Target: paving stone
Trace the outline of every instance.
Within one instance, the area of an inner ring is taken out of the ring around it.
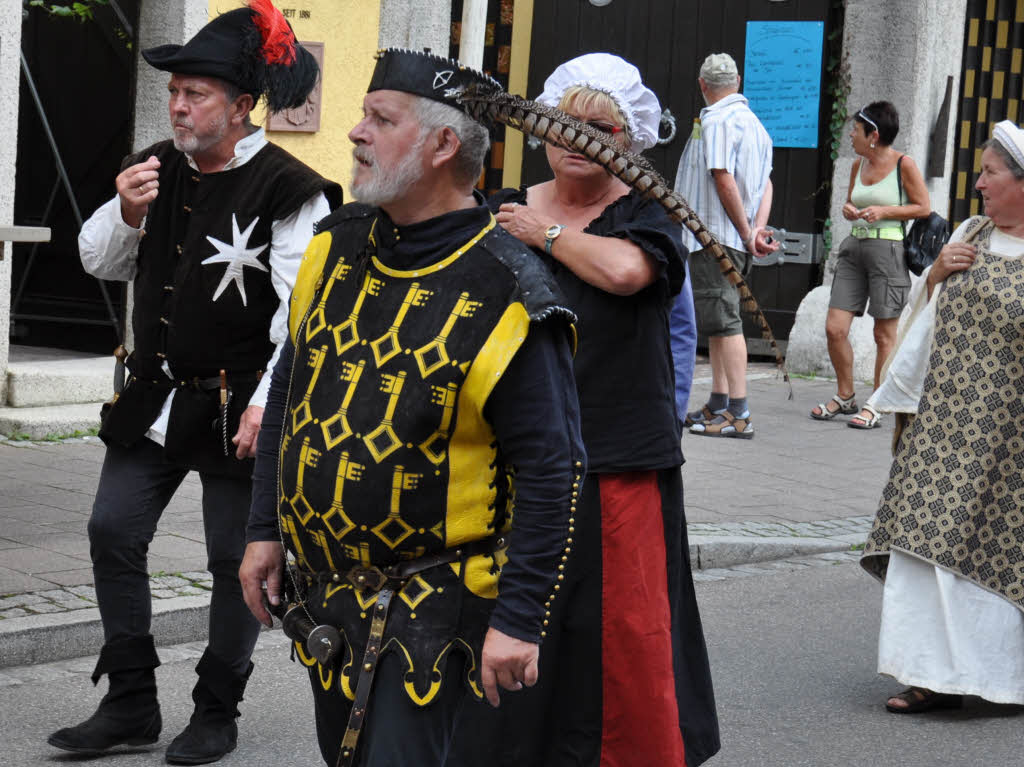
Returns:
[[[95,602],[79,598],[75,599],[62,601],[57,603],[59,607],[65,610],[76,610],[89,608],[97,606]]]
[[[16,677],[15,676],[0,672],[0,688],[24,684],[24,682]]]
[[[162,663],[170,663],[189,659],[193,656],[187,651],[182,650],[177,646],[171,646],[167,647],[161,647],[156,650]]]
[[[55,602],[41,602],[26,609],[33,614],[52,614],[66,611],[68,609]]]
[[[43,579],[4,567],[0,567],[0,594],[13,595],[28,592],[33,592],[51,587],[52,584]]]
[[[38,596],[49,601],[55,601],[63,599],[67,597],[69,593],[65,590],[60,589],[56,590],[50,590],[38,592]]]
[[[753,575],[765,575],[770,571],[758,565],[737,565],[728,569],[735,571],[749,573]]]
[[[59,662],[61,667],[71,673],[86,673],[91,674],[95,668],[97,660],[97,656],[88,656],[84,657],[74,658]]]
[[[64,570],[57,572],[47,572],[39,573],[38,577],[63,587],[77,587],[82,585],[91,584],[93,580],[93,572],[91,566],[68,570]]]
[[[24,608],[11,608],[9,609],[0,611],[0,618],[6,619],[7,618],[23,617],[29,614]]]
[[[825,553],[818,555],[818,558],[825,560],[836,561],[859,560],[862,552],[856,551],[847,551],[845,552],[837,552]]]
[[[813,566],[808,563],[797,563],[790,560],[779,560],[774,561],[759,563],[758,566],[769,570],[792,571],[798,569],[807,569]]]
[[[175,575],[164,575],[151,578],[151,583],[153,587],[164,589],[170,589],[188,585],[188,581]]]
[[[200,641],[184,643],[178,646],[182,651],[188,653],[185,657],[191,657],[198,658],[202,656],[206,648],[206,640]]]
[[[28,592],[20,594],[15,597],[20,603],[21,606],[30,606],[47,600],[44,597],[37,593]]]
[[[53,663],[5,668],[5,673],[17,679],[20,679],[27,683],[34,682],[47,682],[54,681],[66,678],[70,672]]]

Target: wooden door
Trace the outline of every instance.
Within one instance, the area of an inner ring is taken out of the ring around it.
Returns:
[[[75,209],[85,219],[115,194],[114,180],[124,156],[130,151],[136,58],[133,39],[141,0],[119,0],[116,13],[111,5],[96,6],[92,22],[48,15],[40,8],[29,8],[22,27],[21,47],[32,82],[22,74],[20,97],[14,220],[20,224],[51,227],[52,237],[48,243],[14,245],[12,263],[11,336],[14,343],[108,354],[123,338],[125,295],[124,283],[102,283],[84,272],[79,259],[77,242],[79,224]],[[74,206],[62,181],[46,131],[52,133],[74,195]],[[32,96],[34,86],[47,119],[45,124]]]
[[[697,83],[699,68],[706,56],[715,52],[730,52],[744,76],[747,21],[819,21],[824,23],[817,147],[774,149],[772,178],[775,192],[770,224],[794,234],[795,250],[803,254],[787,258],[788,263],[753,270],[749,281],[779,339],[787,338],[800,300],[818,281],[821,236],[828,213],[832,164],[829,127],[832,105],[824,87],[827,62],[841,43],[830,33],[842,20],[841,4],[827,0],[617,0],[599,8],[587,0],[547,0],[534,3],[527,97],[533,98],[541,93],[545,79],[560,63],[584,53],[602,51],[619,55],[638,67],[646,85],[657,93],[663,110],[668,109],[677,121],[675,139],[645,152],[656,168],[672,185],[691,124],[704,105]],[[535,147],[524,151],[523,180],[528,186],[551,177],[543,150]],[[751,325],[746,335],[753,339],[760,335]],[[752,351],[763,352],[754,341]]]
[[[824,21],[826,39],[831,26],[830,2],[823,0],[715,0],[612,0],[608,6],[596,7],[587,0],[548,0],[534,4],[528,97],[536,97],[542,91],[545,78],[561,63],[583,53],[602,51],[618,54],[638,67],[646,85],[657,93],[663,109],[669,109],[678,122],[675,140],[653,148],[645,153],[667,180],[674,181],[679,159],[694,119],[704,105],[697,83],[699,66],[710,52],[729,52],[743,75],[746,21]],[[831,160],[828,149],[828,121],[831,106],[822,89],[817,149],[776,149],[773,157],[775,196],[771,224],[794,232],[821,233],[828,210],[828,193],[821,186],[831,178]],[[523,182],[531,184],[551,177],[542,150],[525,151]]]

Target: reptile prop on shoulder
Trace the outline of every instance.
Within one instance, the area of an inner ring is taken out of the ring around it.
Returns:
[[[469,114],[478,121],[501,123],[560,147],[568,147],[590,158],[629,186],[661,204],[673,220],[687,227],[701,244],[714,255],[724,276],[738,290],[742,309],[751,315],[762,336],[771,345],[778,367],[789,387],[789,399],[793,398],[792,386],[783,356],[760,306],[725,249],[710,232],[684,199],[674,191],[646,159],[619,146],[607,135],[557,109],[498,90],[472,85],[454,94]]]

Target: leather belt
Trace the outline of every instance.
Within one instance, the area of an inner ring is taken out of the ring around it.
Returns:
[[[379,591],[373,613],[370,632],[359,673],[354,700],[336,765],[340,767],[349,767],[353,764],[359,736],[365,720],[366,709],[371,691],[383,638],[390,605],[396,589],[388,585]]]
[[[860,239],[871,238],[890,240],[904,240],[904,235],[901,227],[880,227],[876,228],[861,226],[853,226],[851,232],[853,236]]]
[[[221,380],[220,376],[206,377],[200,377],[196,376],[184,378],[169,378],[161,373],[159,377],[153,378],[133,372],[131,377],[148,383],[167,386],[171,388],[185,388],[190,387],[201,390],[214,390],[221,387]],[[241,383],[254,381],[258,383],[264,374],[263,370],[253,372],[243,373],[227,373],[227,382],[229,386],[236,382]]]
[[[412,576],[435,567],[483,554],[491,554],[505,546],[505,537],[496,535],[412,560],[403,561],[381,568],[359,564],[353,566],[346,572],[333,571],[305,573],[300,570],[297,574],[309,583],[330,584],[346,580],[358,590],[376,592],[377,597],[373,610],[370,631],[359,671],[354,698],[335,767],[350,767],[354,762],[358,740],[365,721],[366,711],[378,662],[391,604],[394,596]]]
[[[336,584],[347,581],[359,590],[377,592],[389,585],[399,590],[411,576],[438,566],[455,562],[465,558],[492,553],[504,547],[506,542],[503,536],[496,535],[454,548],[410,560],[405,560],[383,567],[360,564],[355,564],[346,570],[309,572],[297,569],[296,575],[310,584]]]

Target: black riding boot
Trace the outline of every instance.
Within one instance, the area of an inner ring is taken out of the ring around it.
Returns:
[[[97,710],[90,718],[75,726],[61,729],[49,736],[48,743],[60,749],[87,755],[98,754],[117,745],[141,746],[154,743],[158,740],[162,725],[154,671],[160,662],[156,654],[152,635],[105,644],[91,679],[95,685],[103,674],[108,674],[109,687]]]
[[[237,674],[207,648],[196,668],[199,679],[192,692],[195,708],[188,725],[169,745],[166,752],[167,763],[190,765],[203,764],[216,761],[235,749],[237,740],[237,725],[235,720],[240,714],[236,704],[242,700],[247,680],[253,669],[251,662],[244,675]]]

